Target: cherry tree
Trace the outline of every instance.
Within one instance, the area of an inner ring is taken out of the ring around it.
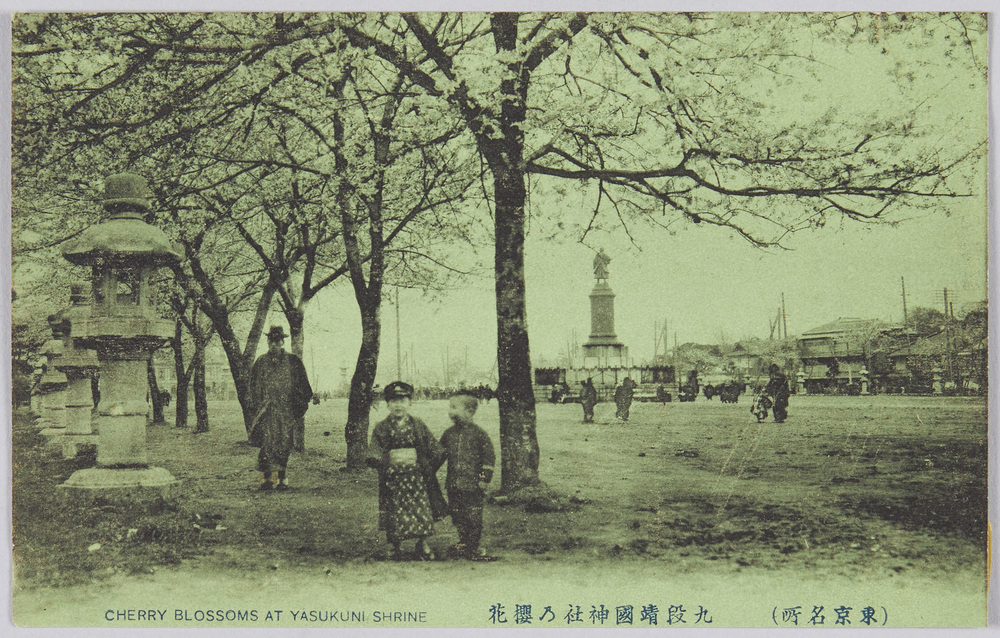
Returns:
[[[338,15],[338,22],[353,44],[393,65],[415,85],[459,113],[491,174],[494,215],[502,488],[507,491],[538,483],[538,449],[525,307],[524,236],[530,183],[537,189],[552,188],[557,179],[586,184],[595,195],[591,215],[580,223],[580,240],[609,214],[627,230],[637,222],[671,232],[681,223],[715,225],[758,246],[778,246],[791,233],[841,219],[869,222],[891,221],[894,212],[968,194],[978,184],[963,177],[963,169],[981,159],[985,143],[982,133],[957,146],[942,141],[939,127],[918,108],[927,84],[916,77],[955,74],[983,86],[986,17],[967,14],[543,14],[419,14]],[[828,109],[790,109],[786,101],[813,99],[807,91],[822,85],[825,52],[836,52],[844,62],[879,51],[890,60],[884,79],[902,100],[859,115],[832,103]]]
[[[159,215],[184,247],[185,260],[174,270],[179,285],[209,319],[226,353],[248,424],[247,378],[269,312],[276,303],[288,320],[293,351],[302,355],[304,306],[320,291],[349,274],[362,312],[363,342],[352,391],[353,401],[347,431],[353,460],[367,438],[367,417],[378,352],[378,312],[385,273],[397,269],[400,281],[440,268],[440,239],[462,240],[468,225],[455,210],[476,171],[458,170],[463,158],[447,148],[461,126],[432,110],[422,112],[407,83],[391,69],[364,64],[363,55],[342,39],[330,17],[311,15],[234,14],[230,15],[56,16],[27,20],[18,26],[18,136],[39,143],[19,158],[23,199],[49,185],[53,196],[76,202],[99,199],[99,176],[62,183],[53,178],[58,169],[78,165],[84,156],[89,164],[124,169],[138,166],[154,176]],[[85,222],[81,214],[60,227],[69,206],[63,201],[47,226],[19,216],[41,241],[57,244]],[[250,317],[246,338],[240,340],[233,317],[247,310]]]

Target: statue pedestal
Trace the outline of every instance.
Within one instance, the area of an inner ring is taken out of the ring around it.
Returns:
[[[604,368],[613,367],[625,367],[629,365],[627,347],[619,341],[615,333],[614,293],[606,281],[600,279],[595,285],[590,295],[591,307],[591,330],[588,340],[582,347],[584,367]]]
[[[620,343],[610,343],[606,344],[596,343],[587,343],[582,346],[584,362],[584,367],[593,368],[604,368],[629,367],[628,352],[628,348]]]

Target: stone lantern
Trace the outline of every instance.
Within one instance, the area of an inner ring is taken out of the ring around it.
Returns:
[[[796,394],[806,394],[806,387],[805,383],[806,377],[805,366],[801,366],[797,374],[797,385]]]
[[[90,314],[72,326],[74,344],[82,348],[95,350],[100,363],[101,397],[98,407],[97,467],[78,471],[67,480],[63,487],[90,490],[117,490],[126,492],[155,491],[162,494],[177,481],[166,469],[148,467],[146,444],[147,365],[151,352],[174,335],[174,322],[157,318],[152,308],[150,277],[156,269],[176,262],[180,255],[163,231],[146,223],[143,218],[149,210],[149,192],[144,179],[131,173],[108,176],[106,181],[104,207],[109,214],[109,219],[86,229],[63,248],[63,257],[77,265],[90,266],[92,270],[92,298]]]
[[[860,380],[861,388],[860,395],[869,395],[869,377],[868,379],[869,372],[865,366],[862,367],[859,373],[861,376]]]
[[[89,299],[81,284],[72,284],[71,289],[71,306],[57,314],[64,321],[65,343],[64,353],[57,364],[58,369],[66,375],[68,382],[65,397],[66,436],[61,440],[63,456],[69,458],[75,457],[81,445],[96,443],[96,436],[93,432],[92,423],[92,414],[93,410],[92,379],[96,376],[99,366],[99,361],[95,350],[84,347],[73,339],[73,326],[79,327],[91,314]]]
[[[64,353],[65,346],[64,337],[65,325],[57,315],[49,315],[48,322],[53,337],[43,345],[42,353],[45,357],[44,372],[39,381],[40,403],[41,418],[39,423],[43,428],[41,434],[48,436],[57,436],[63,434],[66,426],[65,413],[65,392],[68,381],[66,375],[58,369],[57,365]]]

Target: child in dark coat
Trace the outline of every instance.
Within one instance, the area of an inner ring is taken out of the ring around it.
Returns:
[[[483,507],[485,491],[494,473],[495,454],[492,442],[486,432],[472,421],[478,406],[478,398],[469,394],[457,394],[450,399],[449,415],[454,424],[443,433],[440,444],[444,449],[444,459],[448,463],[446,486],[452,522],[458,530],[459,542],[453,549],[458,556],[476,560],[488,560],[492,558],[483,555],[479,548],[482,531]]]

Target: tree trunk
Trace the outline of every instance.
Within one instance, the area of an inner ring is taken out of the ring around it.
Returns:
[[[347,445],[347,471],[357,471],[365,467],[373,384],[376,373],[380,343],[380,312],[384,263],[382,205],[383,175],[376,179],[374,199],[368,206],[368,230],[370,242],[369,280],[366,285],[364,270],[356,232],[357,224],[352,214],[344,182],[337,188],[336,208],[341,220],[341,230],[351,279],[360,313],[362,326],[362,340],[354,374],[352,377],[345,437]],[[346,135],[344,124],[339,112],[334,110],[334,138],[339,145],[334,150],[336,168],[339,173],[346,173],[348,164],[345,155],[338,150],[343,145]],[[334,96],[343,99],[343,84],[347,78],[346,72],[340,81],[333,84]],[[385,146],[376,145],[375,159],[380,165],[386,162]]]
[[[520,61],[508,63],[501,85],[502,102],[499,121],[503,138],[487,143],[487,158],[493,175],[496,206],[495,217],[495,282],[498,340],[497,362],[499,379],[498,398],[500,421],[501,491],[507,493],[539,483],[539,451],[536,429],[536,417],[527,327],[524,271],[525,175],[523,164],[523,123],[525,119],[527,78]],[[491,19],[497,50],[512,51],[517,47],[516,18],[498,14]]]
[[[496,247],[495,262],[498,344],[497,361],[499,381],[498,396],[500,421],[501,475],[501,491],[510,492],[525,486],[538,484],[539,448],[537,443],[535,401],[531,380],[531,368],[527,327],[524,276],[524,188],[523,175],[499,174],[494,172],[496,201],[495,226]]]
[[[348,412],[348,419],[345,429],[345,437],[347,444],[347,470],[362,470],[365,466],[365,459],[368,446],[369,418],[373,396],[372,392],[377,366],[380,343],[380,330],[379,303],[368,300],[360,304],[362,328],[362,341],[351,385]]]
[[[207,432],[209,427],[207,400],[205,381],[205,345],[196,339],[195,344],[195,351],[192,364],[193,366],[193,386],[196,420],[195,432]]]
[[[289,333],[291,345],[291,352],[301,360],[303,355],[304,335],[303,329],[304,319],[304,312],[299,308],[290,308],[285,310],[285,316],[289,323]],[[296,419],[292,437],[293,450],[301,452],[305,451],[305,443],[304,439],[305,433],[304,417]]]
[[[247,435],[252,424],[253,415],[249,403],[249,376],[255,357],[257,348],[276,287],[271,281],[264,285],[247,338],[245,349],[241,349],[240,342],[231,325],[229,312],[215,290],[211,278],[201,267],[197,259],[193,258],[190,262],[194,279],[208,300],[200,304],[202,312],[208,317],[218,335],[230,366],[231,373],[243,416]],[[186,276],[179,268],[175,270],[175,276],[182,278]]]
[[[158,424],[165,423],[163,402],[160,393],[156,377],[152,353],[147,361],[147,373],[148,389],[152,410],[152,424]]]
[[[288,309],[284,312],[286,319],[289,323],[290,352],[301,359],[303,355],[304,337],[303,325],[304,323],[304,311],[300,308]]]
[[[214,324],[220,337],[220,341],[227,356],[238,400],[240,404],[248,437],[253,417],[251,411],[249,395],[249,378],[252,365],[252,358],[244,356],[240,349],[238,341],[232,330],[218,331],[218,324]]]
[[[182,343],[182,335],[181,322],[177,322],[174,339],[171,345],[174,352],[174,361],[176,384],[174,401],[175,405],[175,427],[186,428],[188,417],[188,387],[190,379],[184,367]]]

